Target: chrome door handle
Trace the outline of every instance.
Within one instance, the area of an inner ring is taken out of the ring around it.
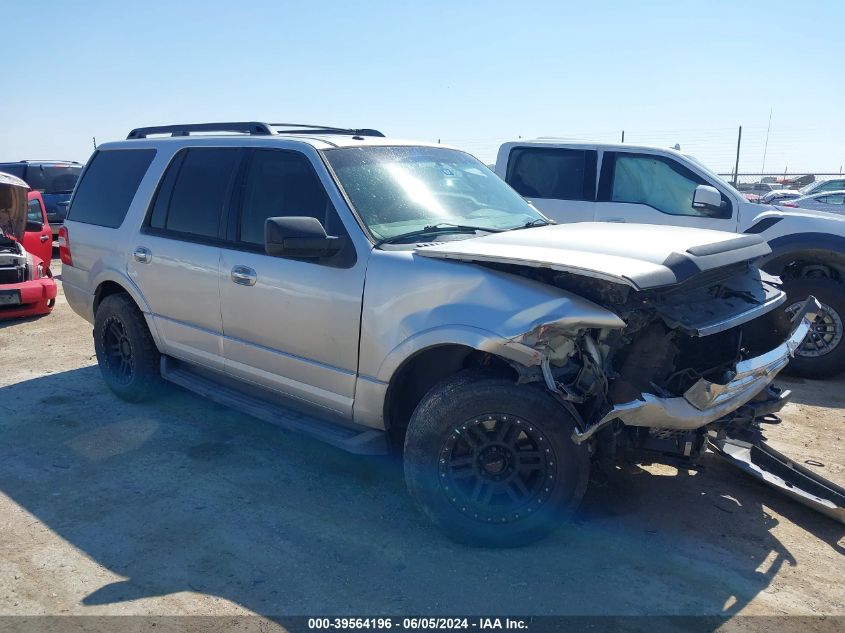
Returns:
[[[40,240],[42,243],[47,241],[49,239],[48,236],[44,235],[40,237]]]
[[[257,280],[257,273],[252,269],[245,266],[237,265],[232,268],[230,275],[232,281],[237,284],[247,286],[254,286]]]
[[[133,255],[135,260],[140,263],[148,263],[151,261],[152,255],[151,251],[144,247],[139,247],[134,250]]]

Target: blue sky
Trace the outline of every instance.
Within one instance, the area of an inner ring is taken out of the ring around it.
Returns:
[[[226,120],[274,120],[379,128],[392,136],[449,142],[491,162],[499,143],[513,138],[548,135],[614,141],[626,129],[626,141],[663,145],[679,144],[719,171],[732,169],[738,124],[745,128],[740,171],[760,171],[770,109],[773,113],[765,170],[838,170],[845,162],[845,85],[843,81],[845,2],[825,2],[497,2],[385,1],[335,2],[205,1],[137,2],[4,0],[1,51],[9,75],[0,100],[0,161],[27,157],[87,160],[93,135],[101,142],[125,137],[130,128],[148,124]]]

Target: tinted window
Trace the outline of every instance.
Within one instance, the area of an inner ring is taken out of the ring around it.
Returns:
[[[239,231],[239,241],[254,244],[264,244],[264,221],[269,217],[286,217],[305,216],[317,218],[330,233],[333,227],[329,226],[327,215],[333,213],[326,192],[305,156],[294,152],[267,150],[256,150],[251,158],[244,189],[243,207]]]
[[[841,189],[845,188],[845,181],[839,180],[831,180],[825,182],[818,187],[818,192],[828,191],[832,191]]]
[[[617,202],[644,204],[670,215],[717,217],[730,217],[731,211],[723,194],[723,208],[721,212],[694,208],[692,202],[695,189],[698,185],[707,183],[687,168],[673,160],[653,155],[616,153],[610,201]]]
[[[41,205],[37,199],[33,199],[28,201],[27,221],[43,222],[43,218]]]
[[[182,153],[171,164],[163,181],[154,206],[150,224],[154,227],[187,234],[210,238],[218,237],[221,216],[228,200],[231,183],[240,153],[239,149],[193,148]]]
[[[19,163],[14,163],[10,164],[0,164],[0,172],[6,173],[17,177],[23,179],[24,173],[24,165]]]
[[[82,167],[77,165],[47,164],[32,163],[27,165],[25,176],[26,182],[34,189],[47,194],[71,193],[82,171]]]
[[[594,200],[596,151],[549,148],[516,148],[510,153],[507,181],[518,192],[525,197],[534,198],[568,200]]]
[[[845,202],[845,194],[833,194],[824,196],[818,198],[818,201],[824,203],[824,204],[841,205]]]
[[[155,154],[155,149],[131,149],[98,151],[91,160],[75,193],[68,214],[69,220],[114,228],[118,227],[123,221],[140,182],[147,170]]]

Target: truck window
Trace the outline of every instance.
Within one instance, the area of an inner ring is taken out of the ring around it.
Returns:
[[[33,199],[28,201],[27,221],[32,222],[43,222],[43,218],[42,209],[40,203],[37,199]]]
[[[68,220],[112,228],[117,228],[122,224],[140,182],[147,170],[156,152],[154,149],[133,149],[98,151],[92,158],[74,194],[68,214]]]
[[[690,170],[670,158],[649,154],[618,153],[605,153],[605,162],[613,160],[610,193],[610,201],[623,203],[646,204],[667,215],[731,218],[731,208],[726,196],[722,195],[723,207],[721,213],[693,208],[692,201],[695,189],[699,184],[709,184]]]
[[[232,180],[242,152],[237,148],[193,148],[180,152],[170,164],[157,192],[149,224],[151,228],[202,238],[218,238],[221,217],[229,198]]]
[[[557,148],[543,148],[528,147],[513,149],[510,153],[507,172],[507,182],[522,196],[530,198],[587,201],[595,201],[595,185],[597,152],[590,150],[581,150]]]
[[[264,245],[264,225],[267,217],[286,217],[305,216],[317,218],[329,232],[340,222],[333,222],[334,211],[323,186],[319,180],[307,157],[297,152],[278,150],[256,150],[250,160],[244,188],[242,212],[239,225],[239,241],[259,245]]]

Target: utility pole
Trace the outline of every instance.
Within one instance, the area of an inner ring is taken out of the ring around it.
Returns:
[[[737,147],[736,154],[736,158],[734,174],[734,186],[738,186],[738,168],[740,153],[741,141],[742,131],[742,127],[740,124],[738,131]]]

